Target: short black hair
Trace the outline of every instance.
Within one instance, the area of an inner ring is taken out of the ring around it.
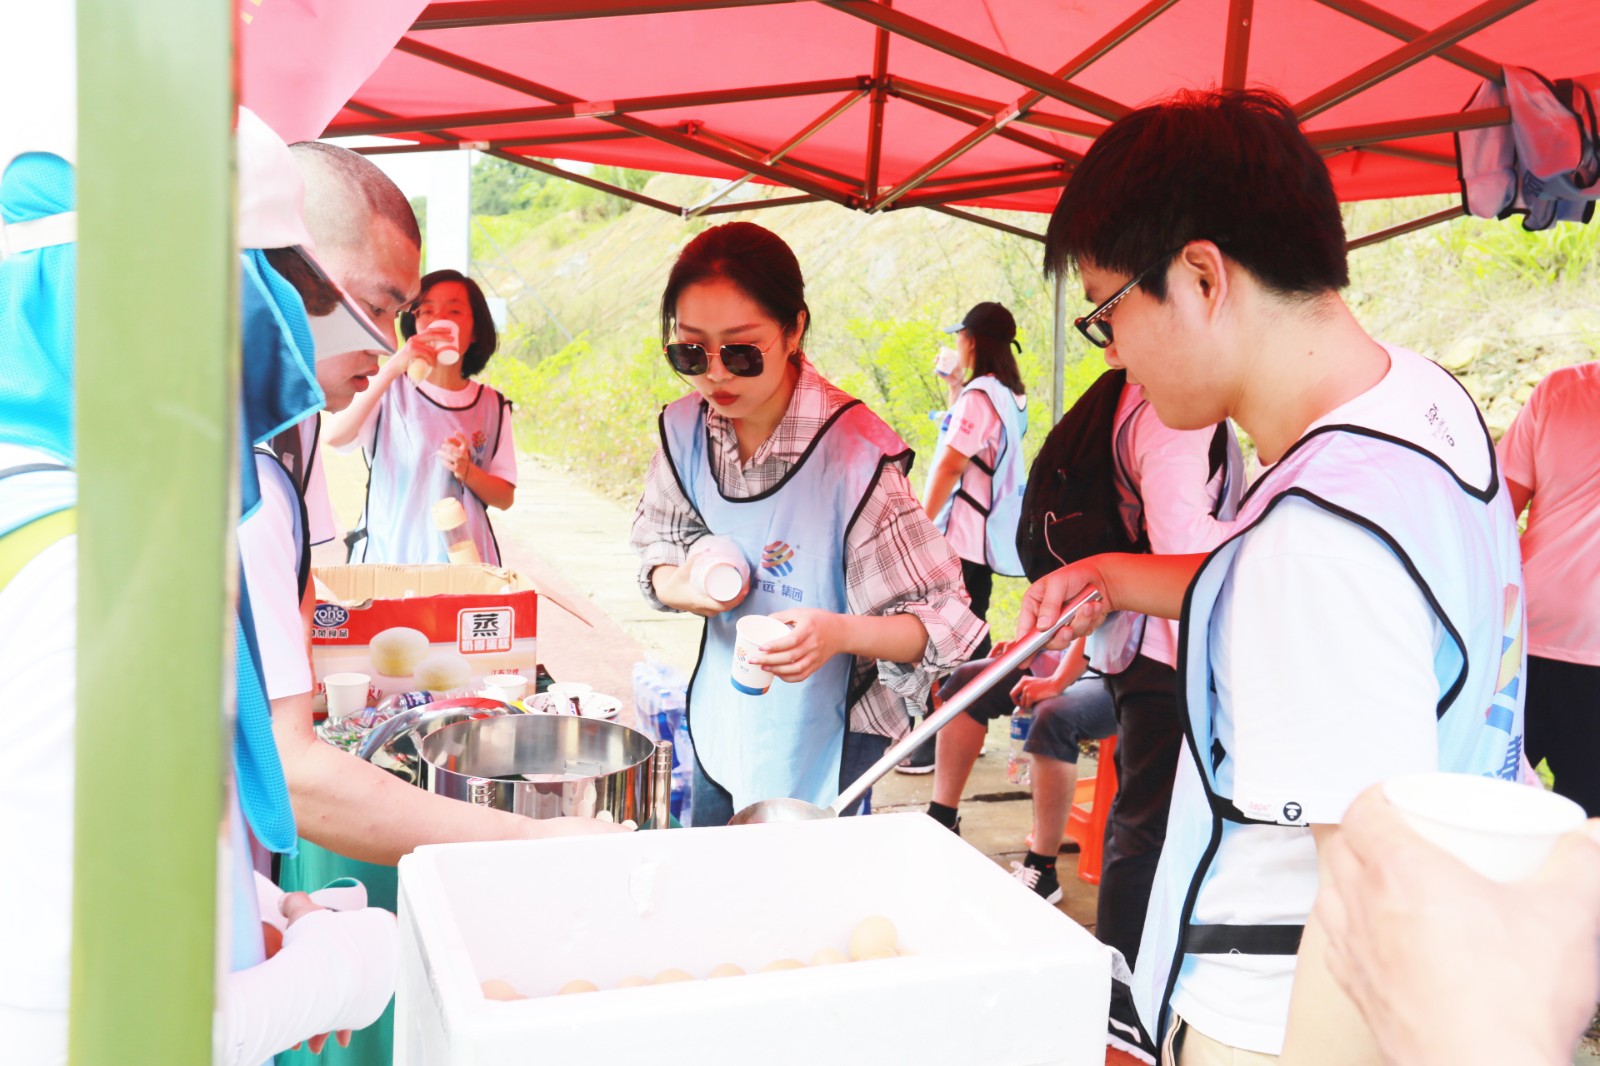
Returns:
[[[685,246],[672,267],[662,297],[660,314],[663,342],[671,342],[676,324],[677,299],[692,284],[715,277],[727,278],[777,322],[785,334],[799,326],[801,312],[806,312],[807,326],[810,318],[805,299],[805,282],[797,259],[790,247],[774,233],[752,222],[737,221],[705,229]],[[804,328],[798,340],[803,344]]]
[[[490,357],[497,350],[498,335],[487,301],[480,287],[474,280],[453,269],[441,269],[425,275],[421,280],[418,298],[400,316],[400,334],[407,340],[417,333],[415,312],[433,287],[441,283],[456,282],[463,285],[467,294],[473,321],[473,341],[461,354],[461,373],[464,378],[471,378],[484,369]]]
[[[1210,240],[1270,290],[1284,296],[1321,294],[1349,284],[1343,224],[1328,168],[1301,131],[1291,106],[1281,95],[1255,88],[1184,92],[1124,116],[1102,133],[1076,168],[1052,216],[1046,233],[1046,271],[1054,275],[1080,263],[1132,276],[1162,262],[1193,240]],[[1166,272],[1155,270],[1143,281],[1143,288],[1159,300],[1166,296]]]

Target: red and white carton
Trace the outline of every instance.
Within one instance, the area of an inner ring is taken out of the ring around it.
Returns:
[[[319,568],[314,571],[316,598],[312,619],[312,666],[316,685],[314,705],[319,712],[325,707],[321,677],[336,672],[360,672],[372,678],[373,699],[428,687],[429,678],[416,671],[386,674],[378,665],[394,670],[393,657],[375,658],[370,643],[381,633],[400,628],[418,631],[427,639],[426,648],[407,658],[417,667],[455,653],[467,663],[468,676],[460,687],[479,688],[485,675],[516,672],[531,678],[536,674],[538,591],[512,570],[482,565],[407,565],[363,564]]]

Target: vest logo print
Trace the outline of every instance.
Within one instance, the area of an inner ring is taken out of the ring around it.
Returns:
[[[1282,812],[1285,820],[1291,822],[1298,822],[1301,818],[1303,809],[1299,803],[1291,801],[1284,805]]]
[[[794,548],[782,541],[775,541],[764,547],[761,565],[762,569],[777,577],[787,576],[793,569]]]
[[[314,625],[327,628],[344,626],[348,619],[348,611],[344,608],[335,604],[321,603],[316,606],[314,614]]]

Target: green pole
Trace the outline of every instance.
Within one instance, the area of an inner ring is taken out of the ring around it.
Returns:
[[[212,1061],[212,1014],[217,960],[217,861],[228,735],[221,715],[229,670],[235,568],[230,501],[236,497],[237,276],[233,215],[234,4],[226,0],[77,0],[79,95],[77,370],[80,493],[76,819],[70,1062],[80,1066],[138,1063],[201,1064]]]

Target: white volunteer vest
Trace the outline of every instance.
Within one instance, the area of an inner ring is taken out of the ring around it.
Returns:
[[[836,800],[849,707],[865,692],[851,692],[854,658],[839,654],[801,683],[774,682],[764,696],[739,692],[730,681],[735,627],[739,618],[805,606],[847,614],[846,543],[852,526],[887,465],[909,466],[912,452],[897,435],[859,400],[838,409],[776,488],[737,500],[724,496],[710,464],[706,403],[693,393],[665,407],[660,422],[662,445],[678,484],[711,533],[738,542],[751,568],[751,591],[738,606],[706,620],[700,654],[689,688],[686,713],[696,757],[708,777],[731,794],[735,811],[762,799],[790,796],[822,807]]]
[[[1234,535],[1209,556],[1189,588],[1183,610],[1178,658],[1180,709],[1185,720],[1187,756],[1179,761],[1166,838],[1153,886],[1132,987],[1139,1018],[1160,1045],[1170,1018],[1169,1000],[1188,955],[1229,953],[1287,955],[1297,953],[1302,925],[1192,925],[1194,908],[1223,837],[1244,825],[1304,824],[1296,810],[1241,812],[1217,780],[1214,726],[1218,710],[1208,649],[1212,614],[1239,548],[1255,526],[1286,500],[1301,499],[1355,523],[1381,539],[1398,557],[1449,635],[1432,663],[1442,696],[1436,708],[1440,770],[1517,779],[1523,739],[1524,618],[1519,550],[1514,520],[1496,467],[1486,491],[1464,484],[1439,459],[1401,441],[1359,427],[1329,426],[1306,436],[1251,489],[1242,506]]]
[[[351,563],[425,564],[450,562],[444,540],[432,522],[431,507],[448,495],[461,500],[468,517],[468,526],[483,563],[500,566],[500,554],[484,503],[451,475],[436,456],[439,445],[454,433],[463,433],[469,439],[472,463],[484,469],[495,452],[502,432],[509,432],[508,401],[492,388],[475,383],[460,392],[461,405],[449,407],[434,400],[403,375],[395,380],[380,402],[371,450],[366,456],[369,467],[367,495],[359,532],[352,537]]]

